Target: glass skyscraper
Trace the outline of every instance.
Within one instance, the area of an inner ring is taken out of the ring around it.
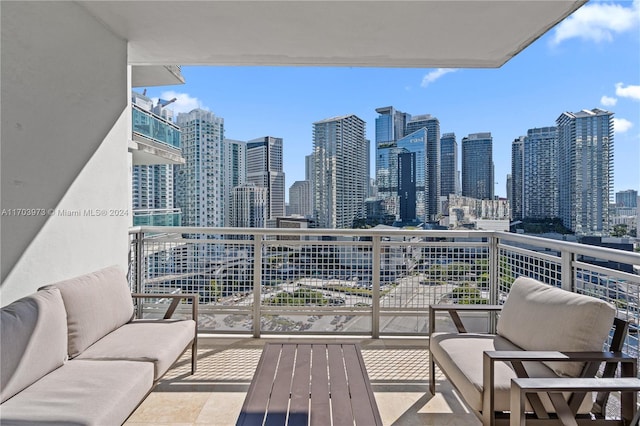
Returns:
[[[391,215],[404,222],[415,208],[416,217],[411,220],[429,221],[434,220],[439,212],[439,203],[441,174],[440,163],[440,128],[438,119],[430,115],[413,116],[396,110],[392,106],[375,109],[380,114],[376,119],[376,174],[377,196],[382,202],[386,214]],[[415,174],[417,191],[412,194],[407,193],[406,181],[409,175],[409,165],[414,161],[416,165]],[[415,136],[424,138],[423,145],[418,152],[415,143],[407,150],[409,136],[425,128],[425,133]],[[408,151],[414,153],[414,160],[408,160],[410,156],[403,155]],[[410,202],[418,203],[413,208],[407,208]],[[405,187],[400,188],[401,182]]]
[[[247,182],[267,189],[267,206],[266,211],[267,227],[275,227],[275,223],[276,218],[285,216],[285,175],[283,171],[283,139],[269,136],[251,140],[247,142]]]
[[[352,227],[354,220],[364,217],[364,203],[367,195],[368,181],[367,141],[365,137],[365,122],[354,114],[326,119],[313,123],[313,151],[315,179],[315,207],[315,214],[319,227],[336,229]]]
[[[605,236],[609,234],[609,204],[613,194],[613,144],[614,140],[613,113],[596,108],[573,113],[564,112],[556,120],[558,135],[559,179],[558,183],[559,201],[559,216],[565,226],[578,235]]]
[[[523,161],[524,174],[522,184],[523,188],[522,209],[524,218],[541,219],[554,218],[558,217],[558,150],[557,146],[558,140],[556,127],[529,128],[524,142]]]
[[[443,133],[440,139],[440,164],[441,170],[440,195],[445,197],[451,194],[456,194],[458,190],[458,171],[457,167],[458,161],[458,145],[456,139],[455,133]]]
[[[510,215],[512,219],[519,220],[523,218],[523,196],[524,187],[523,183],[524,175],[524,146],[526,137],[521,136],[512,141],[511,152],[511,180],[510,191],[507,195],[510,203]]]
[[[490,132],[470,134],[462,139],[462,196],[480,199],[492,199],[494,196],[494,171],[492,151],[492,137]]]

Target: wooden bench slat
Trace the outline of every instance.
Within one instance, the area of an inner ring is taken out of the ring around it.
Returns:
[[[292,377],[296,351],[295,345],[282,345],[279,361],[275,377],[273,380],[273,386],[269,403],[267,407],[267,413],[265,421],[265,426],[279,426],[286,424],[291,388]]]
[[[266,345],[262,353],[253,379],[251,383],[238,420],[237,425],[249,425],[262,424],[270,398],[273,380],[280,355],[280,347],[275,345]]]
[[[297,348],[295,364],[291,389],[291,398],[289,412],[289,417],[288,426],[307,426],[309,419],[309,413],[311,373],[311,345],[307,344],[299,344]]]
[[[382,424],[379,414],[376,401],[372,391],[362,355],[357,347],[349,345],[343,348],[345,364],[347,372],[355,423],[357,425],[367,426],[377,424]]]
[[[330,345],[328,349],[329,379],[330,393],[332,412],[333,426],[340,426],[345,425],[353,426],[353,414],[350,401],[350,397],[344,363],[344,359],[342,349],[342,345]]]
[[[331,424],[331,412],[329,396],[328,371],[326,349],[326,345],[313,344],[312,347],[312,363],[311,367],[312,371],[311,390],[311,411],[310,422],[311,426],[326,426]]]

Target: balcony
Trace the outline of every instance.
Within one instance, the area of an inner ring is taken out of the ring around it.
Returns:
[[[130,283],[136,291],[198,292],[201,299],[199,323],[202,332],[199,373],[188,377],[188,359],[178,365],[130,418],[130,424],[168,422],[205,422],[213,417],[223,424],[234,424],[265,341],[275,340],[325,339],[359,341],[380,409],[384,424],[480,424],[474,415],[470,414],[444,379],[439,380],[435,397],[428,392],[427,310],[430,303],[501,303],[507,296],[511,282],[521,274],[567,290],[592,295],[617,305],[617,315],[633,324],[623,350],[638,357],[638,299],[640,295],[640,254],[515,234],[488,231],[310,230],[156,227],[139,227],[131,230]],[[488,330],[494,325],[490,316],[464,317],[473,330]],[[162,305],[152,303],[138,308],[151,317]],[[609,267],[614,264],[630,265],[634,272],[625,272]],[[453,327],[445,317],[437,318],[439,329]],[[615,398],[610,405],[615,414]]]
[[[134,146],[132,150],[133,156],[133,163],[137,165],[160,164],[184,164],[185,161],[180,150],[180,131],[179,127],[172,123],[159,117],[152,113],[143,109],[136,105],[132,105],[132,137]]]

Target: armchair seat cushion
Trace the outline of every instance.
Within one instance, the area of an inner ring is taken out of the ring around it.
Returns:
[[[450,333],[435,333],[431,335],[430,346],[430,351],[442,369],[446,371],[449,379],[456,387],[469,406],[474,410],[481,411],[483,402],[483,351],[515,351],[523,350],[500,335],[468,333],[464,334]],[[518,377],[509,363],[497,362],[495,366],[494,405],[496,411],[509,411],[511,379]],[[524,366],[531,377],[548,378],[558,377],[556,373],[543,363],[537,362],[525,362]],[[581,413],[588,413],[592,407],[591,397],[587,396],[579,411]],[[548,397],[544,396],[541,399],[546,409],[550,412],[555,412]],[[531,406],[527,403],[526,410],[531,411]]]
[[[469,333],[465,334],[449,333],[435,333],[431,336],[430,345],[431,354],[436,358],[442,369],[446,371],[449,378],[456,386],[463,398],[472,409],[482,411],[483,387],[483,352],[501,350],[522,350],[517,346],[497,335]],[[499,361],[495,369],[495,408],[499,411],[508,411],[510,404],[510,393],[511,379],[517,377],[511,366]],[[529,372],[531,368],[531,375],[538,377],[556,377],[553,371],[541,363],[527,363],[526,367]]]
[[[158,380],[171,367],[174,362],[191,343],[195,335],[196,323],[192,320],[165,320],[160,322],[152,320],[134,320],[112,332],[96,342],[76,358],[80,360],[115,360],[148,361],[154,364],[154,380]]]

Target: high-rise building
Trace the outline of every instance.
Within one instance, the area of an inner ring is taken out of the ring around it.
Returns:
[[[510,215],[513,220],[519,220],[523,218],[523,194],[524,188],[523,184],[524,176],[524,147],[526,136],[521,136],[512,141],[511,154],[511,190],[507,194],[511,210]]]
[[[524,174],[522,183],[523,191],[522,206],[524,218],[541,219],[554,218],[558,217],[558,143],[556,126],[529,129],[524,142],[523,161]]]
[[[395,110],[392,106],[375,109],[380,114],[376,119],[376,175],[377,197],[382,200],[385,213],[405,222],[415,209],[417,217],[413,220],[428,221],[434,220],[439,212],[439,199],[441,188],[440,128],[438,119],[430,115],[423,115],[413,116]],[[415,159],[411,160],[406,154],[406,149],[399,146],[400,139],[407,145],[410,135],[424,128],[424,145],[419,150],[413,149]],[[407,167],[414,160],[419,174],[413,177],[423,182],[418,185],[417,193],[412,194],[406,193],[406,183],[412,169]],[[413,199],[418,204],[408,210]],[[404,188],[400,188],[400,182],[404,182]],[[403,175],[399,175],[401,168]]]
[[[313,154],[308,154],[310,155],[305,156],[305,180],[309,182],[310,199],[311,213],[312,217],[315,210],[314,204],[315,202],[315,197],[314,193],[315,189],[315,163]]]
[[[346,115],[327,119],[313,123],[313,143],[315,166],[315,214],[319,227],[336,229],[343,228],[351,228],[355,219],[364,218],[364,205],[368,184],[368,177],[366,153],[365,122],[355,115]]]
[[[267,207],[266,211],[267,227],[275,227],[277,217],[285,216],[285,175],[283,171],[283,139],[269,136],[259,138],[247,141],[247,182],[267,189]]]
[[[224,120],[213,113],[202,109],[195,109],[190,112],[178,114],[177,123],[182,131],[182,150],[186,163],[176,167],[175,176],[175,204],[182,209],[183,217],[182,226],[222,227],[226,224],[224,219],[225,211],[226,191],[230,192],[230,188],[224,188],[224,157],[222,153],[224,134]]]
[[[246,142],[229,139],[224,139],[222,145],[223,167],[224,194],[225,198],[224,209],[224,216],[225,226],[233,226],[234,220],[231,210],[233,192],[233,188],[242,185],[246,182],[246,173],[247,169],[246,164]]]
[[[406,122],[411,119],[411,115],[397,110],[391,106],[378,108],[375,110],[379,115],[375,121],[375,147],[376,151],[375,172],[376,185],[377,189],[377,197],[382,200],[382,207],[386,214],[392,215],[399,218],[398,192],[398,156],[397,141],[405,136]]]
[[[267,188],[261,187],[251,183],[246,183],[233,188],[231,192],[231,209],[230,207],[231,217],[230,226],[235,227],[245,227],[260,228],[265,227],[266,223],[267,198]]]
[[[616,192],[615,197],[616,205],[619,207],[637,207],[638,191],[630,189]]]
[[[559,195],[559,216],[565,226],[579,236],[605,236],[609,234],[609,203],[612,197],[613,183],[613,144],[614,140],[613,121],[613,112],[597,109],[585,110],[574,113],[564,112],[557,118],[559,171],[558,191]]]
[[[399,220],[403,223],[433,220],[429,208],[430,196],[429,191],[432,187],[428,184],[429,170],[427,162],[429,158],[427,154],[429,148],[428,131],[425,126],[398,140],[396,144],[397,153],[398,185]]]
[[[456,139],[455,133],[443,133],[440,139],[440,162],[441,172],[440,195],[445,197],[451,194],[456,194],[458,186],[458,145]]]
[[[313,212],[311,198],[311,185],[309,181],[306,180],[302,181],[295,181],[289,190],[289,210],[291,215],[299,215],[307,217],[313,217]]]
[[[462,139],[462,196],[480,199],[492,199],[494,195],[494,172],[492,152],[492,137],[490,132],[482,132],[468,135]]]
[[[407,123],[411,118],[411,115],[397,110],[391,106],[378,108],[375,110],[380,115],[375,119],[376,133],[376,143],[389,142],[394,142],[406,135],[405,131]]]
[[[137,164],[132,166],[132,209],[134,225],[173,226],[179,226],[181,218],[179,209],[174,208],[174,164]],[[164,108],[164,104],[160,100],[155,107],[152,100],[143,94],[132,92],[132,116],[133,140],[143,140],[148,141],[156,146],[168,146],[179,149],[180,129],[172,121],[172,112]]]
[[[427,137],[425,151],[425,197],[425,220],[430,221],[434,221],[439,213],[439,202],[441,186],[441,160],[440,137],[440,124],[438,119],[428,114],[411,116],[411,119],[406,122],[405,133],[406,137],[420,129],[426,129]]]

